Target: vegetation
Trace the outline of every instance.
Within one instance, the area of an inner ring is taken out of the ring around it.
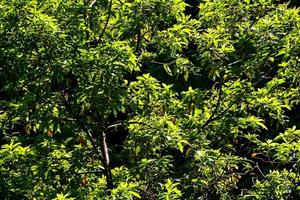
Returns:
[[[0,11],[0,196],[6,199],[170,199],[245,199],[300,199],[300,56],[300,16],[297,1],[259,0],[115,0],[0,0]]]

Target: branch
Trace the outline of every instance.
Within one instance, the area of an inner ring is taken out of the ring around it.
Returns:
[[[265,175],[260,168],[258,164],[258,162],[256,162],[256,166],[254,168],[258,169],[258,170],[263,177],[265,177]]]
[[[141,39],[141,29],[140,24],[138,28],[137,41],[136,48],[136,52],[139,56],[139,52],[141,41],[142,37]]]
[[[176,60],[172,61],[168,63],[166,63],[155,61],[150,61],[150,63],[162,65],[166,65],[164,64],[170,65],[176,63]]]
[[[200,128],[200,130],[202,130],[208,125],[212,122],[219,119],[223,117],[230,108],[239,101],[242,96],[247,92],[249,88],[247,88],[239,94],[238,95],[235,99],[235,100],[231,102],[229,106],[222,111],[222,112],[215,116],[211,115],[212,116],[214,117],[210,117]],[[253,87],[257,86],[262,80],[266,79],[268,75],[271,71],[270,69],[269,72],[265,75],[261,76],[261,77],[257,82],[253,84]],[[215,114],[217,112],[216,110]]]
[[[105,130],[105,132],[110,129],[116,127],[120,126],[124,126],[126,123],[124,122],[117,122],[119,123],[115,123],[108,126],[107,127]],[[146,123],[142,122],[134,121],[130,121],[132,122],[127,122],[128,125],[129,124],[135,124],[148,125]]]
[[[200,130],[204,128],[212,122],[219,119],[223,117],[223,116],[233,105],[237,103],[240,99],[246,92],[246,90],[245,90],[239,94],[234,101],[232,101],[228,107],[220,113],[217,115],[213,117],[208,120],[207,121],[204,125],[201,126]]]
[[[98,41],[99,43],[102,38],[108,25],[109,20],[111,15],[112,7],[112,0],[111,0],[109,5],[108,16],[106,20],[106,22],[103,29],[102,30],[102,31],[99,36]]]
[[[70,103],[66,98],[64,93],[62,89],[60,89],[63,99],[64,104],[66,109],[71,115],[73,117],[80,127],[86,134],[88,138],[92,145],[94,151],[96,155],[98,155],[99,158],[102,163],[104,163],[104,162],[96,145],[92,137],[89,132],[88,128],[83,124],[79,118],[73,111]]]
[[[100,174],[104,173],[103,170],[93,170],[95,171],[90,171],[80,172],[76,172],[76,174]]]
[[[200,129],[202,129],[206,127],[213,119],[218,110],[220,106],[222,93],[223,82],[223,80],[224,82],[223,77],[221,77],[220,84],[219,92],[218,97],[217,103],[214,110],[213,111],[211,115],[207,121],[202,125]]]
[[[106,134],[104,131],[102,134],[102,152],[104,159],[104,165],[106,178],[107,186],[108,189],[113,189],[114,185],[113,184],[112,175],[110,165],[109,155],[108,150],[106,139]]]
[[[84,0],[84,13],[83,18],[84,16],[84,23],[87,30],[89,26],[87,25],[89,25],[88,22],[87,6],[87,2],[88,4],[87,0]],[[88,30],[84,31],[86,32],[86,37],[88,41],[90,36]]]

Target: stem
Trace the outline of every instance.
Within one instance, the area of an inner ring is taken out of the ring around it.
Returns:
[[[109,155],[106,139],[106,134],[104,131],[102,134],[102,152],[104,160],[104,165],[106,178],[107,184],[107,188],[109,189],[113,189],[114,185],[113,187],[113,182],[112,177],[110,165]]]
[[[89,26],[88,21],[88,16],[87,12],[88,2],[87,0],[84,0],[84,21],[86,29],[88,29]],[[84,31],[86,32],[86,38],[88,41],[90,36],[88,30]]]
[[[214,115],[216,116],[211,115],[211,117],[201,126],[199,130],[201,131],[202,130],[210,124],[210,123],[223,117],[226,113],[234,104],[238,103],[241,98],[250,88],[249,87],[247,88],[236,96],[236,98],[231,102],[227,108],[226,108],[221,112],[217,115],[215,115],[217,113],[217,109],[214,113],[213,111]],[[271,71],[270,69],[269,72],[265,75],[261,76],[261,78],[254,83],[253,86],[254,87],[256,87],[262,80],[266,79],[268,75]],[[219,98],[220,96],[221,92],[220,94],[219,92]]]
[[[65,105],[66,110],[67,110],[75,120],[79,126],[86,134],[88,138],[92,145],[94,153],[99,156],[98,157],[103,164],[103,160],[98,149],[92,136],[90,135],[89,130],[81,121],[77,115],[73,112],[70,102],[66,99],[65,94],[64,95],[63,90],[61,90],[62,98],[63,96],[63,101]]]
[[[140,47],[141,41],[141,28],[139,24],[138,29],[137,37],[136,52],[138,56],[139,54]]]
[[[200,129],[203,129],[204,128],[214,119],[215,115],[217,112],[220,106],[222,93],[223,80],[223,76],[220,81],[220,85],[218,97],[217,103],[214,110],[213,111],[211,115],[207,121],[202,125]]]
[[[98,41],[99,42],[100,42],[103,36],[108,25],[109,20],[111,15],[112,7],[112,0],[111,0],[109,5],[108,16],[105,23],[104,28],[103,27],[102,31],[99,36]]]

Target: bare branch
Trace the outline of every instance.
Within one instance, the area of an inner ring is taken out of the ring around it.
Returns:
[[[109,155],[106,139],[106,134],[104,131],[102,134],[102,152],[104,160],[104,165],[106,178],[107,186],[108,189],[113,189],[114,185],[113,187],[113,182],[112,177],[110,165]]]

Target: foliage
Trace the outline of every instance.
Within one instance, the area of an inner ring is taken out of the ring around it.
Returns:
[[[107,1],[69,0],[1,0],[0,5],[0,176],[0,196],[8,199],[214,199],[299,199],[300,119],[300,94],[299,45],[300,20],[298,4],[293,1],[289,2],[274,0],[205,0],[201,1],[167,0],[111,0]]]

